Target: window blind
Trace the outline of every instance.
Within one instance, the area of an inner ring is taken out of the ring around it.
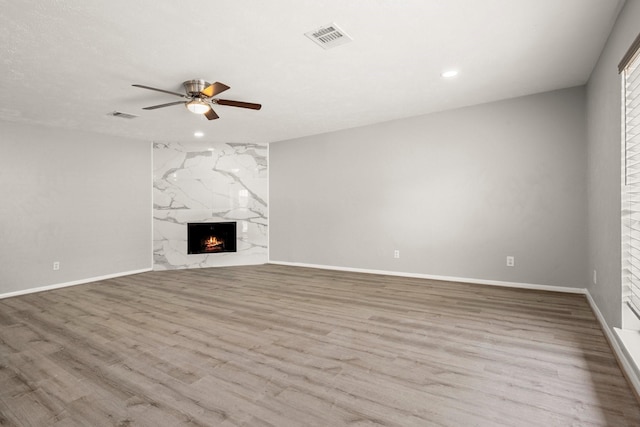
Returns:
[[[623,225],[622,229],[623,259],[622,273],[623,279],[623,300],[640,319],[640,54],[639,36],[623,59],[621,71],[623,85],[622,108],[623,150],[623,168],[622,215]]]

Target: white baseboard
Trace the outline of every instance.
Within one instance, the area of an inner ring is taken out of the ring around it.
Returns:
[[[0,295],[0,299],[45,291],[83,284],[124,276],[136,274],[145,272],[152,271],[152,268],[146,268],[144,269],[136,270],[111,274],[68,282],[28,289],[1,294]]]
[[[468,278],[443,276],[415,273],[411,273],[392,271],[332,266],[313,264],[277,261],[269,260],[270,265],[271,264],[302,267],[351,272],[384,275],[425,279],[485,285],[548,291],[570,293],[584,294],[587,290],[583,288],[566,287],[535,284],[489,280]]]
[[[640,396],[640,378],[634,368],[633,363],[629,359],[625,351],[621,346],[618,338],[611,328],[608,325],[604,317],[600,311],[590,293],[586,290],[585,294],[593,312],[598,320],[605,335],[620,364],[622,369],[630,384],[634,389],[636,396]]]

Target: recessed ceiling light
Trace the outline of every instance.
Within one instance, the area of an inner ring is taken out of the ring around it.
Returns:
[[[204,136],[204,133],[201,131],[196,131],[195,133],[194,131],[194,136],[199,138]]]
[[[459,72],[456,70],[449,70],[442,72],[441,75],[444,78],[452,78],[458,75]]]

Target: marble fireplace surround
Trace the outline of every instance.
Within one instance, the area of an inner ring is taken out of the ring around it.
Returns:
[[[154,237],[153,254],[155,270],[258,264],[267,263],[268,256],[268,144],[228,143],[208,143],[203,141],[187,143],[153,143],[153,217]],[[237,252],[228,252],[201,254],[187,254],[187,223],[202,222],[224,222],[237,221]]]

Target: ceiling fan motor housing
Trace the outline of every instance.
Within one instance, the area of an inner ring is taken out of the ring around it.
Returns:
[[[201,92],[207,87],[210,86],[210,83],[203,80],[188,80],[183,83],[186,92],[191,96],[201,96]]]

